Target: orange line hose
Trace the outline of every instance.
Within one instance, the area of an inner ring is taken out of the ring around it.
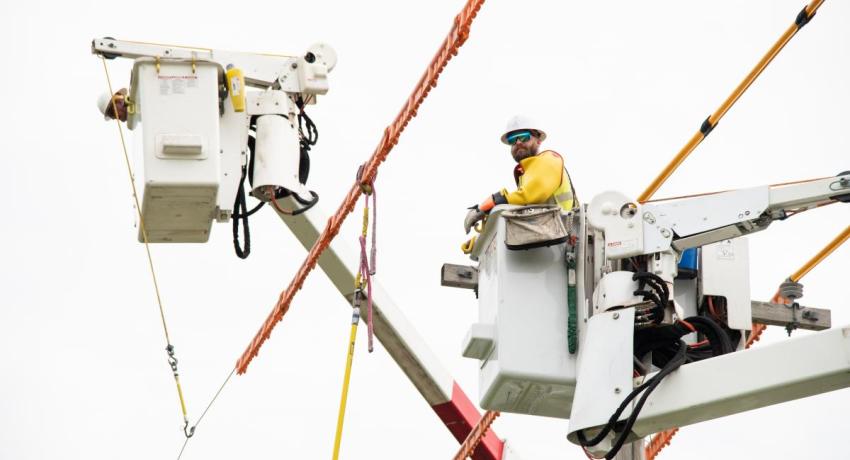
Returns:
[[[472,455],[481,440],[487,432],[490,426],[493,422],[501,413],[497,411],[487,411],[481,418],[476,426],[472,429],[467,437],[462,444],[458,452],[453,458],[455,460],[465,460]]]

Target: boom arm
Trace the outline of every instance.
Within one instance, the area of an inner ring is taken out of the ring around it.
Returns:
[[[765,186],[716,193],[700,196],[640,204],[634,202],[618,192],[605,192],[594,198],[589,207],[588,218],[592,226],[605,232],[606,244],[606,258],[615,259],[667,251],[671,246],[678,251],[741,236],[765,229],[773,220],[782,220],[798,212],[834,202],[850,200],[850,171],[838,176],[785,185]]]
[[[287,56],[236,52],[210,49],[169,46],[117,40],[110,38],[100,38],[92,41],[92,53],[111,59],[117,57],[135,59],[145,57],[185,61],[203,61],[214,62],[225,68],[229,63],[244,70],[246,85],[263,89],[277,86],[286,93],[300,93],[313,95],[326,93],[328,89],[326,77],[336,64],[337,58],[335,51],[328,45],[320,43],[311,46],[303,56]]]

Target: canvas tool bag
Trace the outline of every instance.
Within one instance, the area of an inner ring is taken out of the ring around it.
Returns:
[[[512,250],[522,250],[555,245],[565,242],[568,238],[568,233],[563,223],[560,207],[556,206],[532,206],[503,212],[502,216],[505,221],[505,245]]]

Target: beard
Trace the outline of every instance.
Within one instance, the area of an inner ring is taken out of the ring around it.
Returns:
[[[518,163],[523,160],[531,157],[537,154],[538,150],[538,146],[527,147],[523,147],[515,145],[511,150],[511,154],[514,160]]]

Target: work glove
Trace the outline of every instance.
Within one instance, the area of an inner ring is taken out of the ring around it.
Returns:
[[[479,209],[478,204],[469,208],[468,207],[469,211],[466,216],[464,220],[464,229],[466,234],[468,234],[473,226],[484,218],[486,214],[485,212]]]

